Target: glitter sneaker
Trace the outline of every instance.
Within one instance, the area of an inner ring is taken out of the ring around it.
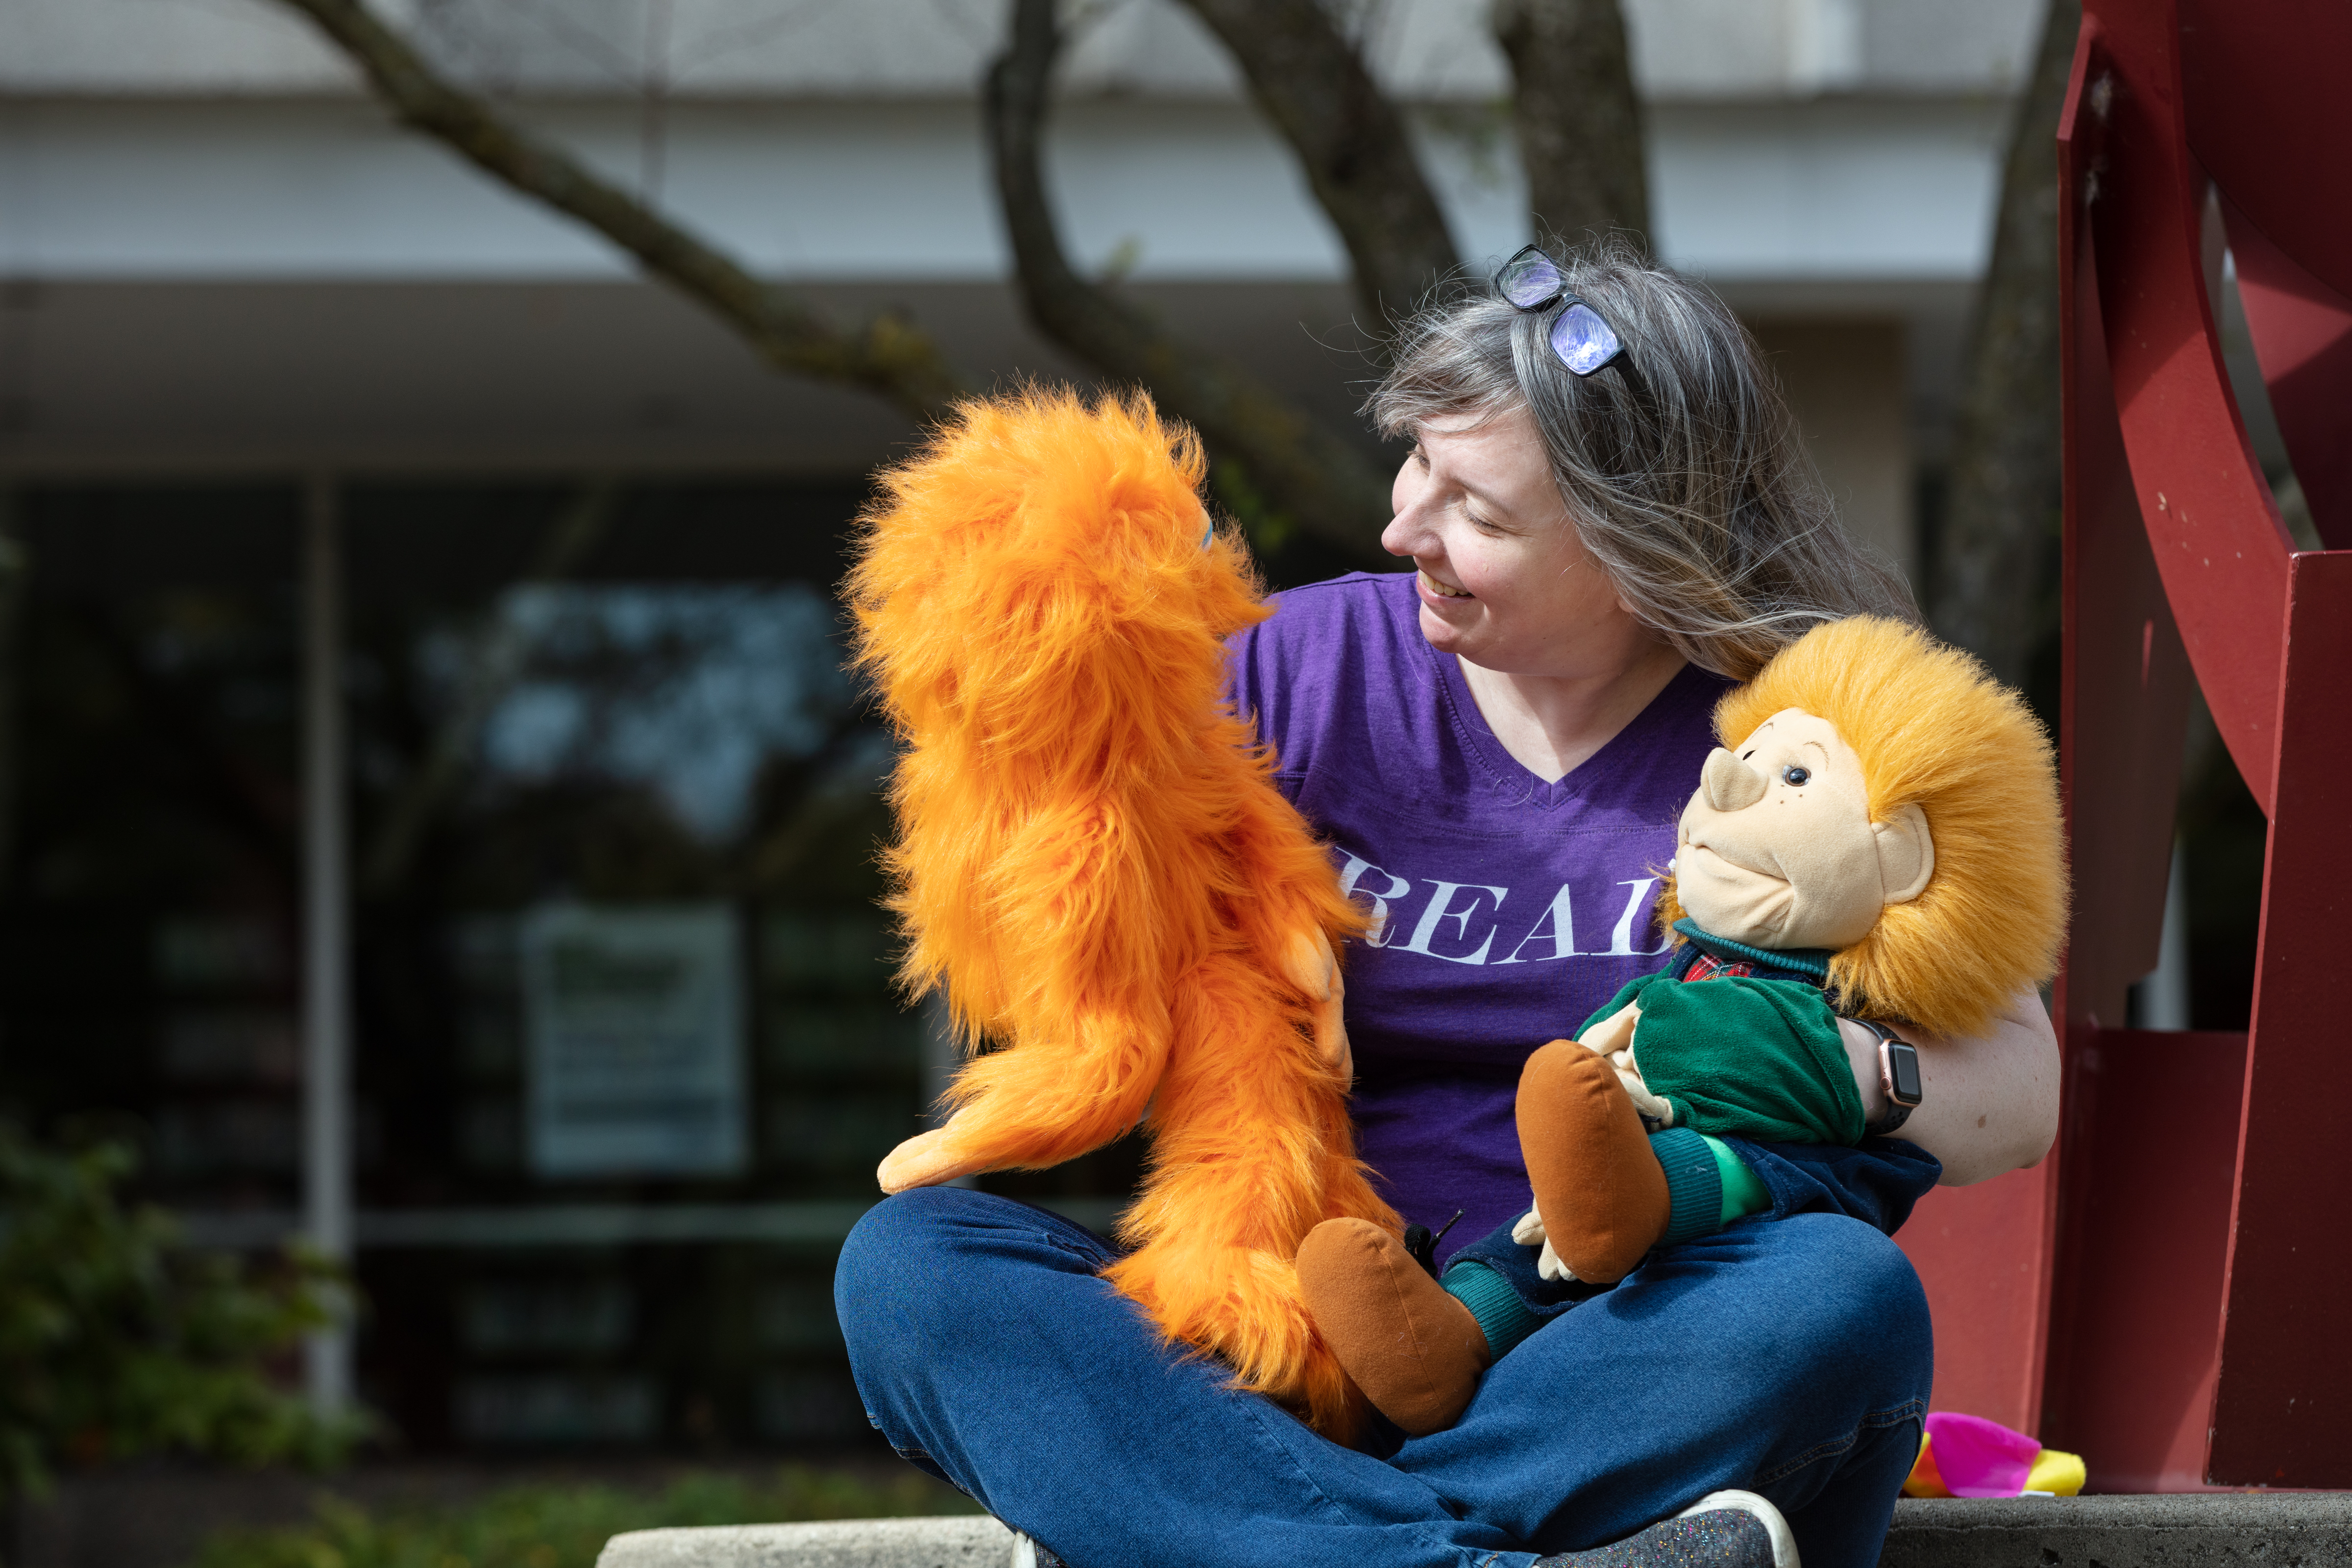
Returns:
[[[1741,1489],[1713,1492],[1683,1512],[1607,1547],[1540,1558],[1533,1568],[1801,1568],[1793,1538],[1778,1509],[1761,1497]]]

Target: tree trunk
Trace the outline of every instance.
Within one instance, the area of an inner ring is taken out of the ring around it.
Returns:
[[[1509,63],[1514,81],[1513,122],[1529,188],[1529,204],[1538,234],[1553,233],[1572,243],[1591,235],[1629,230],[1646,245],[1650,223],[1642,107],[1633,81],[1627,30],[1617,0],[1496,0],[1491,17],[1495,35]]]
[[[1000,197],[1016,260],[1016,277],[1031,318],[1042,331],[1110,377],[1150,389],[1161,408],[1196,426],[1214,453],[1243,465],[1250,485],[1299,527],[1369,569],[1391,564],[1377,544],[1378,529],[1388,516],[1386,479],[1352,447],[1283,400],[1239,364],[1179,342],[1106,288],[1080,277],[1066,258],[1045,189],[1041,153],[1050,78],[1062,44],[1054,0],[1015,0],[1009,45],[988,73],[985,100],[987,131]]]
[[[2052,0],[2032,79],[2021,102],[2009,146],[1992,253],[1967,352],[1944,520],[1931,582],[1930,620],[1940,635],[1978,654],[1999,679],[2021,685],[2037,647],[2056,627],[2057,596],[2051,571],[2062,503],[2056,127],[2080,24],[2080,0]]]
[[[1315,196],[1338,230],[1349,256],[1366,329],[1382,335],[1460,262],[1441,208],[1412,151],[1403,116],[1370,76],[1360,48],[1317,0],[1184,0],[1222,41],[1244,74],[1258,106],[1297,154]]]

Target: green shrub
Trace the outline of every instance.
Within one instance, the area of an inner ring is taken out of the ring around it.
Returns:
[[[975,1511],[968,1499],[916,1473],[878,1484],[837,1472],[788,1467],[765,1484],[720,1474],[683,1478],[656,1497],[603,1485],[520,1486],[502,1489],[469,1506],[370,1511],[338,1499],[321,1501],[315,1522],[300,1528],[224,1532],[208,1543],[194,1568],[591,1568],[604,1542],[614,1533],[643,1529]]]
[[[169,1448],[254,1465],[285,1459],[320,1463],[340,1456],[358,1427],[318,1423],[299,1395],[268,1375],[268,1362],[326,1320],[326,1291],[338,1288],[334,1271],[316,1259],[291,1255],[271,1271],[255,1276],[229,1258],[191,1250],[179,1243],[170,1218],[152,1207],[125,1207],[117,1192],[136,1163],[126,1145],[110,1142],[74,1152],[48,1150],[0,1125],[0,1505],[43,1488],[57,1463],[89,1465]]]

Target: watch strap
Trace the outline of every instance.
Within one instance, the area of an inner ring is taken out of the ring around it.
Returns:
[[[1898,1037],[1889,1026],[1874,1019],[1857,1018],[1853,1019],[1878,1038],[1880,1045],[1881,1083],[1888,1107],[1877,1121],[1866,1122],[1864,1130],[1866,1136],[1883,1137],[1890,1135],[1904,1125],[1919,1101],[1906,1104],[1896,1098],[1887,1055],[1888,1047],[1900,1045],[1916,1056],[1916,1047]]]

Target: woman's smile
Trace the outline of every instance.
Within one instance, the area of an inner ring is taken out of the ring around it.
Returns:
[[[1585,549],[1563,503],[1539,435],[1524,409],[1426,420],[1415,427],[1416,446],[1401,467],[1391,494],[1394,515],[1382,536],[1385,549],[1413,560],[1423,633],[1434,647],[1486,670],[1535,678],[1589,678],[1598,669],[1614,670],[1664,647],[1625,611],[1612,584]]]

